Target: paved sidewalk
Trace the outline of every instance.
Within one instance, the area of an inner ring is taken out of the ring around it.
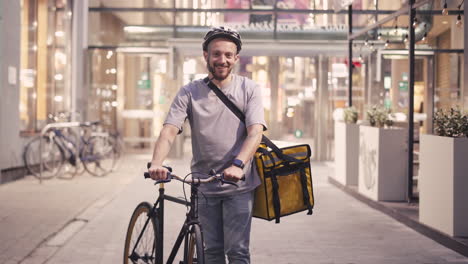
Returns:
[[[32,177],[0,186],[0,263],[58,263],[97,263],[110,264],[122,262],[123,240],[130,215],[137,203],[143,200],[153,202],[157,188],[142,178],[145,163],[150,158],[148,150],[145,155],[132,154],[126,156],[117,172],[104,178],[97,178],[87,175],[79,176],[72,180],[56,180],[46,181],[41,185]],[[468,263],[468,259],[444,247],[407,227],[384,214],[369,207],[327,182],[331,169],[323,163],[313,163],[313,175],[316,204],[312,217],[302,213],[283,218],[281,224],[254,219],[252,229],[252,264],[287,263],[394,264],[421,263]],[[184,207],[168,203],[166,209],[166,242],[166,256],[183,218]],[[183,173],[188,171],[188,160],[169,161],[176,172]],[[182,196],[180,183],[166,184],[167,192],[177,196]]]
[[[129,155],[120,161],[117,172],[102,178],[92,176],[88,174],[78,175],[71,179],[58,179],[44,180],[41,185],[38,180],[31,175],[23,179],[0,185],[0,263],[20,263],[38,247],[52,237],[69,223],[76,219],[80,219],[85,222],[92,218],[98,207],[103,207],[135,178],[135,171],[143,171],[142,165],[147,161],[147,156],[142,160],[141,155]]]

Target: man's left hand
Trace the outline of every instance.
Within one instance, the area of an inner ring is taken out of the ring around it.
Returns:
[[[226,168],[223,173],[224,173],[224,179],[228,181],[237,182],[243,178],[245,176],[243,170],[240,168],[235,166],[231,166],[227,168]]]

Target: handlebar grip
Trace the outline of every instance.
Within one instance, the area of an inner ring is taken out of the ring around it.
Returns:
[[[172,179],[171,172],[172,174],[172,168],[167,166],[162,166],[165,168],[170,172],[167,175],[167,179],[165,180],[157,180],[155,183],[155,184],[164,183],[170,182]],[[149,171],[144,173],[144,178],[146,179],[151,178]],[[151,162],[148,162],[147,165],[148,170],[151,166]]]
[[[172,172],[173,171],[171,167],[167,166],[162,166],[165,168],[170,172]],[[148,162],[147,165],[147,169],[149,169],[151,167],[152,163],[150,162]]]
[[[170,173],[167,175],[167,179],[163,180],[157,180],[156,179],[155,184],[164,183],[170,182],[172,179],[172,177]],[[149,173],[147,172],[144,173],[144,178],[146,179],[151,178]]]

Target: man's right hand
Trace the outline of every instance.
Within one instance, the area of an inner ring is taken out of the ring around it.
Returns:
[[[156,181],[159,180],[166,180],[169,170],[166,168],[162,166],[158,166],[150,165],[152,166],[148,169],[148,173],[149,173],[151,178]]]

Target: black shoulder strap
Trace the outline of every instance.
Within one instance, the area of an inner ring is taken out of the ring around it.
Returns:
[[[210,77],[205,77],[204,81],[208,86],[219,98],[241,121],[245,123],[245,116],[243,112],[219,89],[209,78]]]
[[[208,86],[233,113],[243,122],[245,123],[245,116],[243,112],[230,100],[229,99],[207,76],[204,80],[204,81]],[[302,161],[290,156],[283,154],[283,152],[269,139],[264,135],[262,135],[262,142],[272,149],[277,156],[282,159],[291,162],[297,162],[301,163]]]

